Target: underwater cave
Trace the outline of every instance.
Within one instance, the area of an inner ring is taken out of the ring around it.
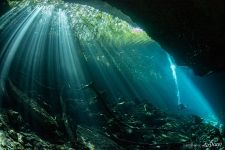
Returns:
[[[222,21],[218,21],[225,13],[219,14],[210,11],[210,2],[201,2],[168,0],[171,2],[151,0],[145,4],[145,0],[135,1],[120,0],[122,1],[98,0],[88,1],[80,0],[3,0],[0,4],[0,138],[0,149],[7,150],[39,149],[54,150],[70,149],[79,150],[147,150],[158,149],[167,150],[218,149],[223,150],[225,139],[225,118],[224,91],[225,87],[224,56],[219,48],[224,38]],[[199,22],[206,20],[204,16],[222,25],[208,25],[214,28],[207,31],[208,26]],[[198,20],[192,13],[183,8],[198,10],[195,15],[202,14],[202,18]],[[194,19],[188,23],[177,13]],[[225,11],[225,6],[217,7],[220,13]],[[215,36],[201,36],[202,30],[209,34]],[[220,0],[216,0],[215,5],[220,6]],[[196,28],[201,26],[202,25],[206,28]]]

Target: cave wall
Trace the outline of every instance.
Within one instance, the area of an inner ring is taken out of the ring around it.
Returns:
[[[154,39],[166,50],[173,55],[178,65],[186,65],[190,67],[199,75],[204,75],[211,72],[219,71],[225,69],[225,56],[224,52],[225,46],[225,25],[224,21],[225,15],[225,0],[152,0],[103,0],[106,2],[119,9],[129,16],[130,16],[133,21],[137,23]]]

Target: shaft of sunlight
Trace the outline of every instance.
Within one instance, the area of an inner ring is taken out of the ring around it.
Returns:
[[[4,46],[0,55],[1,64],[0,65],[1,84],[1,86],[4,86],[4,83],[8,75],[11,65],[19,46],[22,42],[23,38],[28,30],[30,26],[38,15],[42,8],[43,7],[37,6],[34,10],[29,13],[25,18],[18,26],[14,31]]]
[[[180,93],[178,83],[176,70],[176,66],[173,62],[170,56],[169,55],[168,53],[168,60],[170,65],[170,69],[171,69],[175,84],[177,93],[178,105],[182,104],[181,103]]]

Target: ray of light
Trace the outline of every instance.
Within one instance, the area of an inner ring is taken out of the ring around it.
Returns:
[[[14,8],[9,12],[0,18],[0,43],[5,45],[1,46],[0,61],[0,71],[2,87],[10,72],[11,76],[18,84],[23,91],[34,91],[39,94],[44,94],[46,98],[52,106],[60,109],[64,111],[66,100],[62,100],[62,96],[72,97],[68,91],[75,89],[76,92],[72,96],[73,101],[84,101],[88,103],[87,97],[91,98],[92,94],[87,95],[81,87],[89,82],[94,81],[98,90],[105,90],[110,98],[109,102],[115,102],[121,97],[125,97],[130,100],[147,98],[153,103],[159,104],[164,107],[173,103],[173,90],[170,79],[167,75],[171,73],[176,87],[176,95],[178,106],[181,102],[181,94],[178,85],[178,80],[183,77],[185,82],[183,86],[192,88],[198,102],[202,104],[207,111],[214,112],[206,104],[204,98],[190,81],[182,75],[178,75],[176,66],[169,55],[140,28],[132,25],[116,17],[89,6],[77,4],[73,4],[69,5],[57,0],[49,2],[47,0],[44,7],[41,2],[37,1],[30,7],[27,3]],[[24,74],[23,78],[21,74]]]
[[[34,21],[38,14],[42,8],[41,7],[37,7],[29,13],[26,17],[17,27],[11,35],[7,42],[5,44],[1,52],[0,58],[1,62],[0,67],[1,83],[4,87],[4,81],[7,77],[13,60],[20,44],[21,44],[22,40],[26,33],[29,29],[30,26]]]
[[[172,62],[171,55],[170,57],[168,53],[168,60],[170,65],[170,69],[171,69],[175,84],[177,93],[177,100],[178,100],[177,104],[180,105],[181,103],[180,92],[178,83],[176,69],[176,65]]]

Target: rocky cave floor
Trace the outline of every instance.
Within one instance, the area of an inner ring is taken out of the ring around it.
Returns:
[[[138,104],[129,100],[121,99],[119,103],[110,104],[106,104],[99,93],[94,98],[87,100],[77,100],[63,105],[65,112],[62,112],[61,115],[54,115],[47,110],[51,107],[47,103],[43,104],[38,103],[34,98],[30,98],[25,94],[20,92],[14,87],[15,96],[7,99],[20,105],[27,105],[27,107],[22,107],[23,111],[18,107],[8,105],[1,108],[0,115],[0,149],[7,150],[21,150],[26,149],[31,150],[35,149],[39,150],[43,149],[50,150],[66,150],[70,149],[81,150],[121,150],[126,149],[130,150],[173,149],[217,149],[224,150],[224,145],[225,139],[224,130],[220,130],[212,125],[204,123],[202,118],[194,115],[185,115],[181,113],[172,114],[164,112],[154,106],[150,103],[144,102]],[[72,109],[73,112],[67,111]],[[88,100],[88,106],[86,103]]]

